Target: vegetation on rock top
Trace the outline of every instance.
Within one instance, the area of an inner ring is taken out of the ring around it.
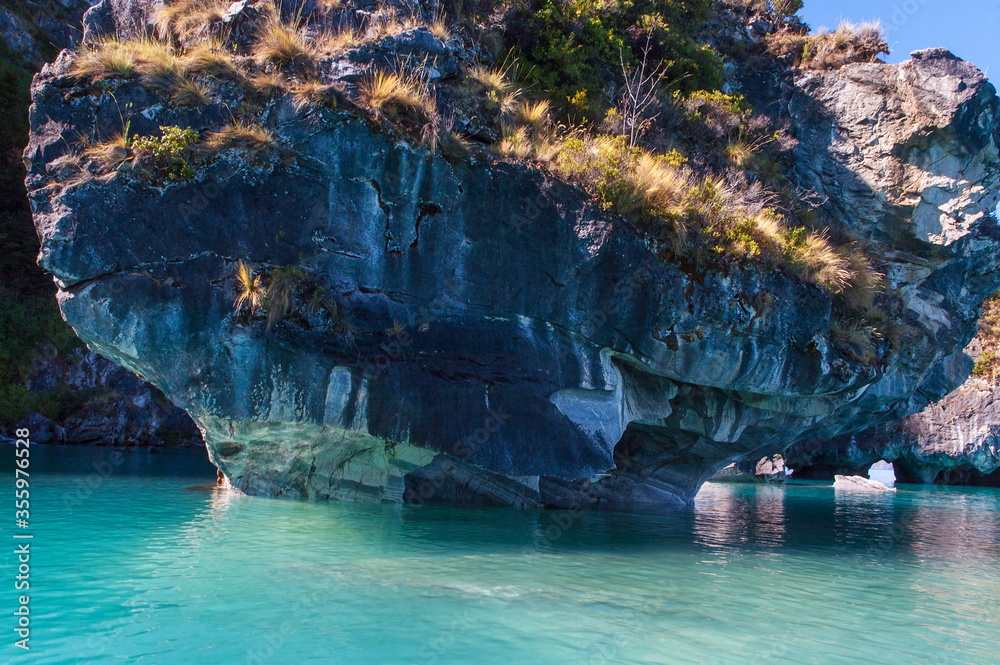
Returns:
[[[65,185],[126,172],[165,181],[189,178],[219,151],[234,146],[260,156],[281,147],[268,110],[288,95],[302,115],[335,108],[358,114],[454,160],[512,160],[545,169],[584,188],[605,210],[629,221],[661,256],[722,270],[761,264],[822,288],[835,300],[836,334],[866,362],[874,361],[888,319],[881,309],[882,279],[863,242],[824,225],[786,174],[788,137],[735,92],[725,92],[724,56],[710,44],[721,10],[708,0],[484,0],[429,15],[413,4],[408,15],[388,2],[361,13],[348,2],[320,4],[307,13],[303,4],[251,2],[250,28],[232,33],[221,20],[230,3],[213,0],[173,0],[156,12],[156,36],[96,41],[75,56],[73,73],[99,94],[134,83],[158,93],[176,108],[210,106],[227,109],[234,119],[226,127],[195,129],[162,125],[159,136],[129,137],[126,119],[121,134],[102,140],[96,136],[63,159]],[[844,26],[834,33],[803,34],[801,22],[786,20],[801,4],[746,0],[735,4],[744,11],[765,12],[774,26],[757,57],[789,60],[793,66],[825,68],[874,59],[886,49],[877,28]],[[365,64],[366,73],[346,80],[331,75],[330,61],[348,56]],[[396,40],[425,34],[438,41],[437,53],[400,51]],[[439,73],[439,54],[458,62],[457,75]]]

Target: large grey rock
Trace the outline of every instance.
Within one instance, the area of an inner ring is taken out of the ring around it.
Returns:
[[[286,97],[262,115],[295,159],[255,162],[229,152],[199,170],[194,180],[162,186],[122,173],[111,180],[64,187],[49,177],[69,138],[95,129],[107,136],[120,128],[119,109],[131,109],[132,131],[143,133],[163,124],[215,128],[227,118],[220,109],[176,110],[133,84],[114,92],[66,95],[75,83],[64,75],[70,55],[46,70],[33,85],[32,138],[25,155],[42,265],[56,275],[63,314],[94,350],[151,380],[203,428],[213,461],[243,491],[297,496],[542,505],[650,506],[686,502],[706,479],[733,460],[773,455],[801,438],[827,439],[917,411],[963,382],[971,366],[961,351],[973,335],[980,302],[999,287],[1000,231],[994,218],[998,173],[996,92],[977,68],[934,50],[901,65],[854,65],[789,81],[782,114],[797,135],[796,170],[804,186],[817,192],[830,226],[867,240],[882,259],[890,293],[899,293],[893,321],[908,331],[895,344],[881,342],[874,361],[859,359],[832,334],[832,296],[773,269],[743,265],[702,269],[661,260],[627,222],[606,214],[578,189],[526,165],[451,163],[372,125],[348,110],[301,111]],[[347,335],[320,315],[299,312],[267,333],[262,320],[236,317],[232,274],[239,258],[273,266],[298,265],[310,286],[322,287],[354,329]]]
[[[100,0],[83,14],[83,41],[94,42],[104,38],[128,39],[153,33],[152,12],[164,5],[163,0]]]
[[[860,476],[854,476],[838,475],[835,478],[834,487],[836,490],[855,491],[869,491],[880,492],[895,491],[895,488],[891,488],[881,482]]]

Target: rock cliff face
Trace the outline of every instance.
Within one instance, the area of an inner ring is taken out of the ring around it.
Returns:
[[[806,474],[830,475],[842,471],[862,472],[881,458],[892,462],[899,482],[911,482],[1000,486],[1000,397],[1000,388],[985,379],[972,377],[944,399],[928,406],[922,411],[897,421],[878,426],[852,436],[840,437],[831,441],[809,441],[798,443],[788,452],[789,463],[806,469]]]
[[[187,415],[164,398],[159,391],[138,379],[135,374],[91,352],[77,351],[65,356],[40,357],[36,362],[34,375],[27,384],[27,389],[40,392],[71,391],[76,397],[63,415],[54,422],[37,413],[28,414],[10,429],[23,428],[30,429],[32,442],[106,446],[186,446],[199,447],[203,445],[199,430]]]
[[[0,6],[0,243],[4,249],[0,264],[0,332],[3,359],[0,364],[0,439],[13,438],[16,428],[28,426],[33,441],[76,444],[161,446],[186,443],[201,446],[200,433],[184,412],[170,404],[158,390],[139,381],[135,375],[91,353],[69,349],[73,334],[59,319],[51,277],[34,265],[39,246],[24,189],[24,170],[19,156],[28,136],[28,83],[35,72],[64,48],[79,44],[81,37],[81,18],[91,4],[85,0],[63,0],[51,3],[28,0],[11,0]],[[52,420],[40,414],[36,410],[43,410]]]
[[[177,109],[134,82],[118,81],[113,90],[83,87],[68,74],[74,55],[66,52],[35,80],[27,183],[42,247],[39,262],[57,277],[62,313],[93,350],[144,376],[190,414],[203,430],[212,458],[234,485],[248,492],[307,497],[535,505],[632,507],[684,503],[714,473],[736,459],[771,455],[804,438],[827,439],[921,410],[963,382],[971,368],[962,350],[974,334],[980,303],[1000,286],[1000,229],[990,212],[996,207],[998,99],[979,70],[942,50],[930,50],[900,65],[853,64],[834,71],[782,75],[779,115],[799,140],[792,156],[801,187],[814,193],[827,224],[867,242],[878,257],[897,306],[890,314],[900,334],[879,344],[873,360],[852,352],[833,332],[831,296],[780,271],[751,265],[701,269],[657,255],[631,225],[596,206],[583,191],[529,165],[485,159],[449,161],[360,116],[353,108],[303,108],[287,93],[263,111],[283,150],[257,161],[238,151],[223,152],[185,181],[165,183],[120,171],[114,177],[69,183],[58,178],[70,136],[94,133],[110,137],[126,118],[135,133],[152,133],[159,124],[214,129],[227,119],[222,105]],[[333,302],[289,317],[267,332],[264,320],[235,315],[233,275],[239,259],[272,266],[291,266]],[[330,62],[330,79],[351,86],[360,66],[343,59]]]

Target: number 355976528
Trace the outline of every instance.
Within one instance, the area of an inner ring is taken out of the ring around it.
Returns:
[[[28,471],[30,450],[29,429],[17,429],[15,433],[17,437],[15,454],[16,458],[15,480],[17,504],[17,510],[16,519],[28,519],[28,504],[29,490]]]

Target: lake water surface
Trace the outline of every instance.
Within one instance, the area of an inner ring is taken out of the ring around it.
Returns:
[[[243,496],[221,489],[190,489],[215,478],[202,453],[124,453],[117,458],[111,449],[32,447],[32,649],[28,657],[13,647],[13,514],[0,518],[5,617],[0,663],[136,663],[161,665],[271,663],[278,665],[526,664],[829,663],[1000,663],[1000,491],[901,485],[896,493],[863,495],[842,493],[823,483],[770,486],[708,484],[691,509],[655,515],[296,502]],[[13,493],[13,447],[1,446],[3,486]]]

